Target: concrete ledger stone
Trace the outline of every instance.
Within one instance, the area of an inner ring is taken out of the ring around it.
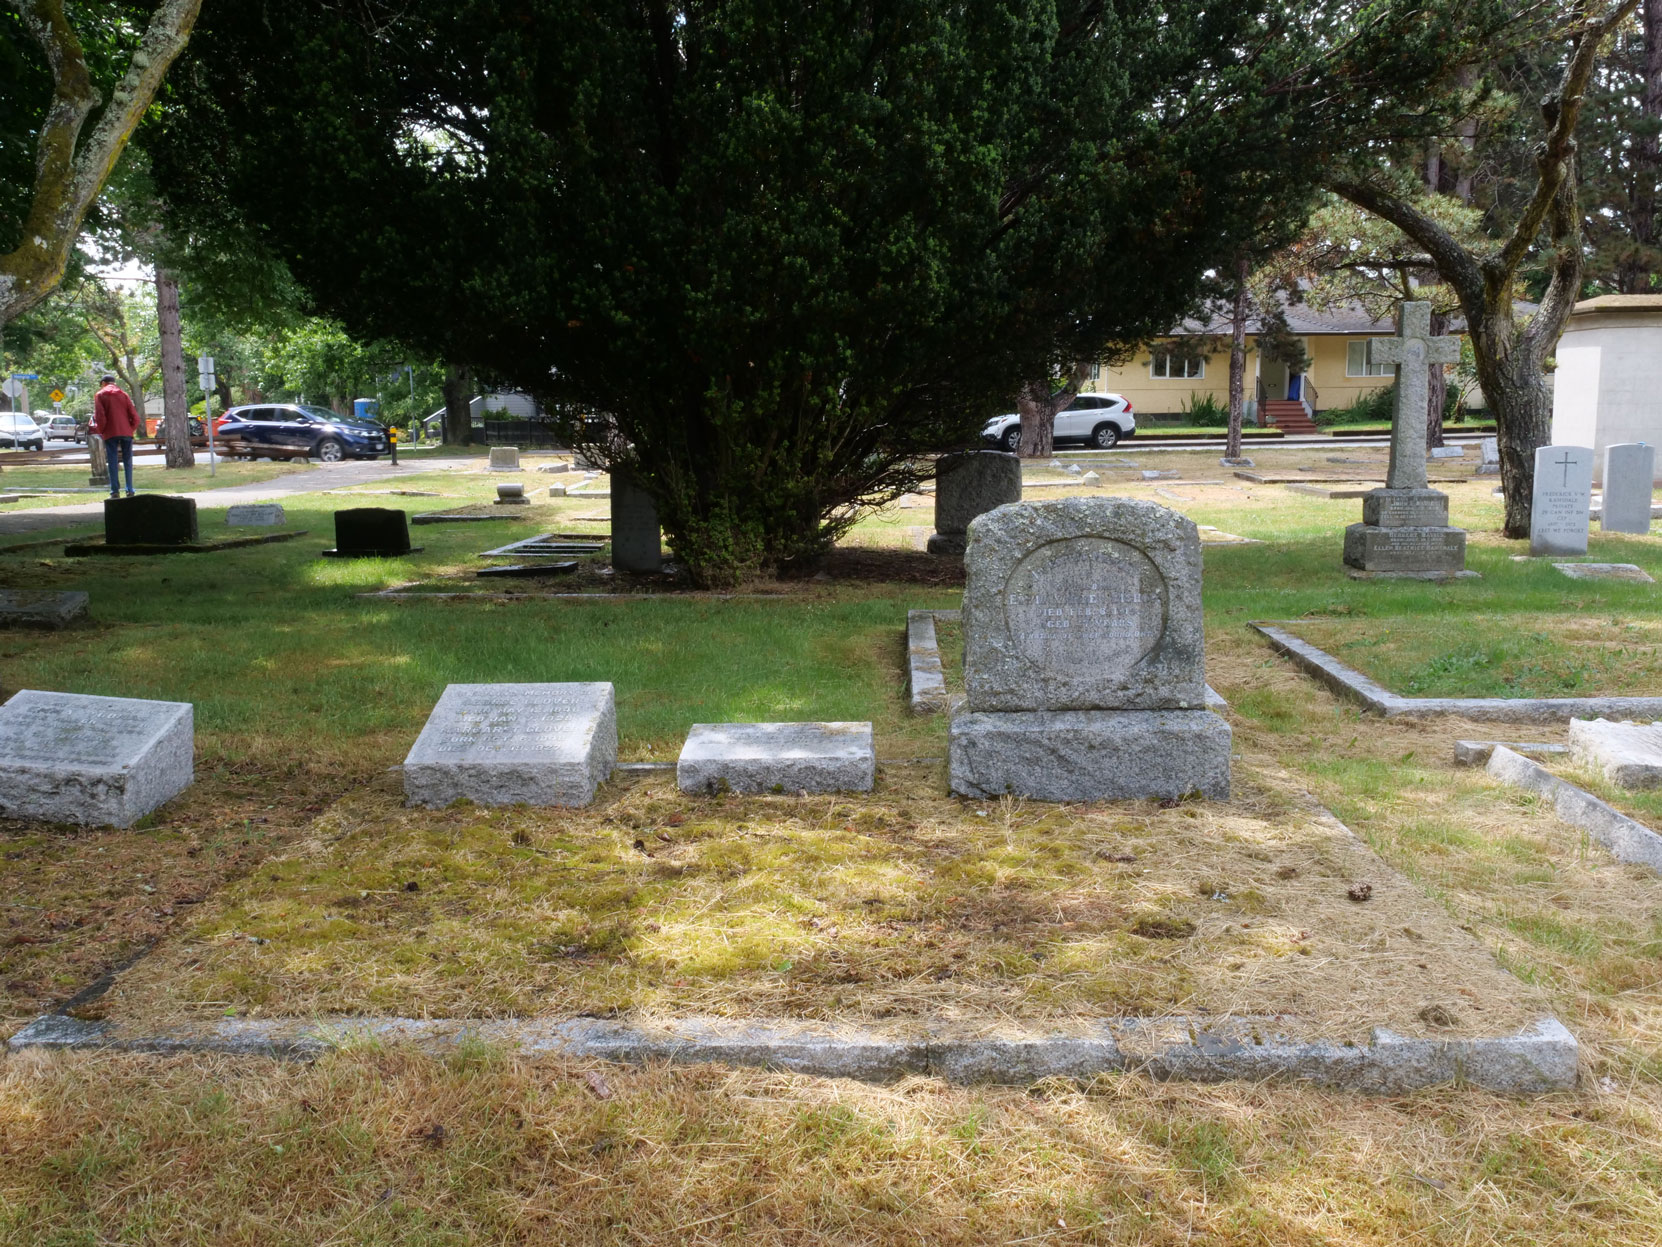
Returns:
[[[1455,574],[1463,571],[1467,533],[1462,529],[1450,527],[1414,527],[1386,528],[1363,523],[1348,526],[1345,533],[1343,561],[1346,566],[1370,572]]]
[[[88,615],[89,595],[82,591],[47,591],[9,589],[0,591],[0,628],[63,628],[84,618]]]
[[[42,821],[126,827],[189,787],[193,780],[193,708],[191,704],[23,690],[0,708],[0,815]]]
[[[1619,787],[1631,790],[1662,788],[1662,724],[1643,724],[1611,722],[1601,718],[1593,720],[1572,719],[1569,726],[1570,755],[1575,763],[1598,771]]]
[[[451,685],[447,687],[405,760],[403,771],[406,799],[411,805],[443,806],[463,797],[482,805],[585,806],[592,801],[598,785],[607,779],[616,765],[617,741],[614,688],[609,682]]]
[[[1133,800],[1178,798],[1196,792],[1214,801],[1229,799],[1232,728],[1210,710],[1048,711],[1017,713],[965,713],[953,718],[950,730],[950,784],[954,793],[989,797],[1009,794],[1047,801]]]
[[[963,605],[964,666],[968,708],[978,712],[1122,709],[1202,709],[1205,704],[1204,655],[1201,602],[1202,560],[1198,529],[1189,519],[1154,503],[1114,497],[1076,497],[1049,502],[1006,505],[976,519],[970,526]]]
[[[872,726],[870,722],[831,722],[693,724],[677,763],[677,787],[688,793],[770,793],[870,791],[875,783],[875,755]]]
[[[1449,503],[1447,494],[1431,489],[1376,489],[1363,496],[1363,524],[1389,528],[1447,527],[1448,523]]]

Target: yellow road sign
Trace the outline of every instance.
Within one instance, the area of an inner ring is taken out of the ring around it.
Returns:
[[[53,389],[50,394],[51,400],[55,403],[63,401],[65,396],[63,391],[59,389]]]

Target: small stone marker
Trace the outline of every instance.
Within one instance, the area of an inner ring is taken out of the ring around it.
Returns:
[[[24,690],[0,708],[0,815],[43,821],[126,827],[189,787],[193,779],[193,708],[191,704]]]
[[[1634,564],[1588,563],[1553,563],[1554,568],[1567,577],[1580,580],[1613,580],[1637,583],[1655,583],[1653,577]]]
[[[387,508],[355,508],[338,511],[334,515],[337,545],[334,549],[323,551],[326,557],[348,558],[369,557],[397,557],[421,551],[410,546],[407,514],[403,510]]]
[[[1089,471],[1084,474],[1081,479],[1081,483],[1093,487],[1099,485],[1102,479],[1099,473],[1095,471]]]
[[[1599,771],[1611,782],[1625,789],[1649,789],[1662,787],[1662,724],[1640,724],[1601,720],[1570,720],[1569,741],[1572,759],[1576,764]]]
[[[540,466],[536,471],[547,474],[561,474],[570,472],[574,470],[573,465],[567,462],[562,461],[557,463]]]
[[[1590,448],[1571,446],[1549,446],[1536,449],[1531,521],[1530,555],[1584,555],[1588,550],[1593,452]]]
[[[1650,533],[1655,463],[1655,448],[1645,443],[1614,443],[1605,449],[1601,532]]]
[[[1453,337],[1430,337],[1430,304],[1409,301],[1400,306],[1397,337],[1368,340],[1369,362],[1396,364],[1396,397],[1386,488],[1369,491],[1363,498],[1363,522],[1346,527],[1342,559],[1353,575],[1441,579],[1476,574],[1464,572],[1466,531],[1448,525],[1448,496],[1428,487],[1425,447],[1429,364],[1458,362],[1459,344]]]
[[[525,485],[521,482],[506,482],[495,485],[497,497],[494,505],[530,505],[530,499],[525,496]]]
[[[285,512],[280,504],[244,504],[228,507],[226,514],[226,526],[279,526],[285,523]]]
[[[489,472],[516,472],[521,470],[518,447],[492,446],[489,453]]]
[[[875,754],[871,722],[810,722],[806,723],[757,723],[693,724],[677,763],[677,787],[688,793],[769,793],[871,791],[875,781]]]
[[[89,452],[89,472],[88,485],[107,488],[109,483],[103,437],[89,432],[87,440]]]
[[[65,627],[85,617],[88,612],[89,596],[83,591],[56,591],[0,590],[0,628],[37,628],[56,629]]]
[[[404,762],[403,775],[408,804],[438,807],[462,798],[484,805],[585,806],[592,801],[598,785],[609,777],[616,764],[617,744],[614,688],[610,683],[453,684],[447,687]]]
[[[563,484],[553,484],[547,487],[548,497],[564,497],[567,493],[567,487]]]
[[[105,540],[106,545],[192,545],[198,542],[197,503],[191,498],[151,494],[144,494],[131,497],[105,499],[104,506]]]
[[[1254,459],[1242,457],[1238,458],[1221,457],[1219,461],[1219,465],[1234,468],[1251,468],[1255,466]]]
[[[1497,475],[1500,471],[1500,466],[1498,446],[1498,439],[1494,437],[1485,437],[1481,442],[1481,461],[1477,469],[1477,475]]]
[[[634,573],[655,573],[661,571],[663,564],[661,534],[655,500],[623,471],[614,471],[611,478],[612,487],[610,492],[612,565],[616,570]]]
[[[1022,496],[1021,461],[1018,455],[998,451],[978,450],[942,456],[937,463],[935,502],[935,529],[927,543],[927,552],[946,557],[961,557],[965,551],[967,526],[979,516],[999,506],[1020,500]]]
[[[1154,503],[1118,498],[1078,497],[1041,504],[1009,504],[976,520],[969,529],[963,614],[966,711],[952,720],[949,751],[952,790],[973,797],[1009,794],[1059,801],[1179,797],[1194,792],[1219,799],[1229,796],[1231,732],[1227,723],[1207,709],[1200,593],[1202,571],[1199,532],[1190,520]]]
[[[1429,456],[1434,459],[1464,458],[1466,449],[1462,446],[1445,446],[1433,448],[1429,451]]]
[[[1178,470],[1172,469],[1165,470],[1142,470],[1140,474],[1142,479],[1147,480],[1178,478],[1180,474]]]

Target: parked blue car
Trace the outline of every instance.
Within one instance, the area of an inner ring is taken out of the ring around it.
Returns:
[[[283,459],[305,457],[328,463],[350,459],[373,459],[389,451],[386,428],[373,420],[342,416],[326,408],[297,404],[259,404],[232,408],[226,413],[216,435],[224,455],[235,457]]]

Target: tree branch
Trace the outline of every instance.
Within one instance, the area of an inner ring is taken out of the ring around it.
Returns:
[[[1446,229],[1403,197],[1368,183],[1341,181],[1329,182],[1328,189],[1369,212],[1390,222],[1425,250],[1439,273],[1454,288],[1470,317],[1483,307],[1486,292],[1483,268],[1475,257]]]

